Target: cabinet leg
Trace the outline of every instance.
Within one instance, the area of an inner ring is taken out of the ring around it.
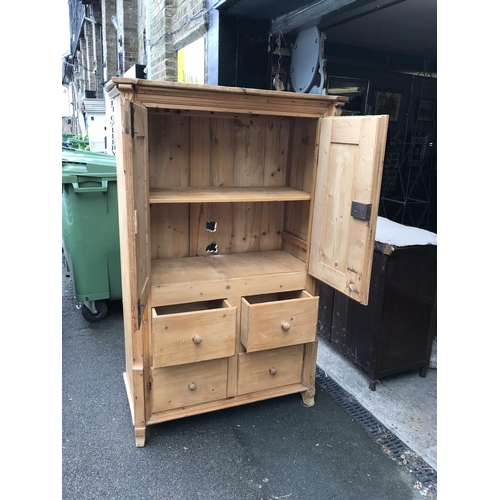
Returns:
[[[369,386],[370,390],[375,391],[376,391],[376,382],[378,381],[374,380],[370,380]]]
[[[315,390],[313,389],[314,390],[305,391],[301,393],[302,401],[304,406],[311,407],[315,405],[314,395],[315,397]]]
[[[146,432],[146,427],[135,427],[134,429],[135,433],[136,447],[143,447],[145,446]]]
[[[427,367],[423,367],[421,368],[419,373],[420,377],[425,378],[426,378],[427,372]]]

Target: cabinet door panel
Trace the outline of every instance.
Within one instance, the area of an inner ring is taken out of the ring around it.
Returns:
[[[367,304],[382,174],[388,121],[388,115],[380,116],[328,117],[322,118],[318,156],[318,162],[314,200],[309,269],[310,274],[362,304]]]
[[[128,235],[132,235],[125,246],[121,244],[121,252],[126,253],[122,258],[126,265],[122,272],[129,281],[127,288],[130,290],[130,305],[134,330],[139,330],[145,305],[149,297],[150,258],[149,249],[149,188],[147,164],[147,109],[125,99],[124,114],[124,130],[125,134],[123,163],[127,198],[126,206],[127,228]]]

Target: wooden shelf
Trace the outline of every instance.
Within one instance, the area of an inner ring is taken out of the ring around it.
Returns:
[[[151,260],[151,276],[152,306],[214,299],[223,297],[248,294],[269,293],[277,288],[281,291],[294,290],[304,288],[306,284],[306,264],[284,251],[269,251],[248,253]]]
[[[162,189],[154,188],[150,189],[149,203],[220,203],[249,202],[304,201],[311,200],[311,194],[300,190],[288,187],[210,187],[206,188],[190,187],[179,187],[175,188]]]

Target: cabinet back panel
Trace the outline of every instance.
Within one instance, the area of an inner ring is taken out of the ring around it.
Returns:
[[[222,118],[215,119],[195,117],[191,117],[190,138],[191,155],[190,168],[190,186],[195,187],[201,186],[208,187],[234,186],[234,120]]]
[[[208,118],[196,116],[166,114],[156,110],[149,113],[149,171],[151,188],[183,187],[258,186],[290,186],[310,193],[313,167],[315,121],[310,119],[267,117]]]
[[[151,259],[157,259],[195,256],[205,256],[211,254],[206,251],[208,246],[214,242],[217,246],[217,254],[224,254],[282,250],[282,240],[284,204],[277,202],[265,202],[261,203],[232,203],[152,204],[150,209],[151,213]],[[207,222],[217,222],[215,233],[206,229]]]
[[[189,256],[189,204],[151,204],[150,208],[151,254],[151,259],[158,259]]]
[[[162,110],[151,110],[149,116],[149,175],[151,188],[187,187],[216,187],[227,186],[246,187],[289,186],[311,193],[314,168],[314,152],[316,136],[316,120],[307,118],[247,116],[240,115],[219,117],[189,116],[189,114],[173,115]],[[223,254],[279,250],[283,248],[282,233],[284,229],[301,239],[308,241],[310,201],[293,202],[157,204],[151,204],[151,258],[156,259],[208,255],[206,248],[214,242],[217,246],[217,254]],[[216,232],[206,231],[206,222],[217,222]]]
[[[193,203],[190,207],[190,256],[200,256],[207,255],[206,248],[213,242],[217,243],[218,254],[240,253],[258,251],[280,250],[282,243],[281,233],[283,226],[283,204],[277,202],[263,203],[221,203],[203,204]],[[216,222],[217,224],[215,232],[206,231],[206,222]]]
[[[152,112],[148,117],[149,153],[149,172],[150,188],[171,187],[189,187],[190,143],[190,118],[185,116],[178,117]]]

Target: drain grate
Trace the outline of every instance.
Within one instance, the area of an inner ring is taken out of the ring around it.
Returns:
[[[316,372],[316,383],[331,396],[380,446],[383,452],[401,465],[406,467],[421,484],[423,488],[430,490],[436,490],[437,484],[437,472],[431,467],[420,457],[407,447],[398,437],[393,434],[352,396],[333,380],[317,367]]]

